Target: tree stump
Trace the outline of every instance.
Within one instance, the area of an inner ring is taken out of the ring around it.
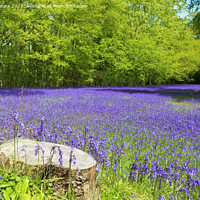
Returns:
[[[60,194],[64,195],[68,192],[69,182],[72,187],[72,194],[79,200],[100,200],[99,191],[96,184],[96,171],[97,163],[91,156],[84,152],[80,150],[75,148],[72,151],[72,148],[68,146],[57,144],[45,142],[40,142],[27,139],[18,139],[15,143],[15,153],[14,150],[14,140],[7,141],[0,146],[0,165],[7,169],[14,168],[14,162],[16,159],[16,170],[20,168],[23,173],[23,175],[27,175],[33,178],[35,178],[38,173],[41,179],[50,179],[59,178],[53,182],[49,183],[53,190],[54,194]],[[76,164],[72,161],[76,159]]]

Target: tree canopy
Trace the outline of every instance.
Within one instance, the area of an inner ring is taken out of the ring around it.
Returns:
[[[189,7],[189,9],[194,9],[192,8],[199,9],[200,7],[200,0],[190,0]]]
[[[159,84],[190,81],[195,73],[199,70],[200,62],[200,41],[195,39],[193,30],[186,22],[177,15],[179,2],[171,0],[134,0],[130,1],[114,0],[99,0],[71,1],[57,0],[50,1],[42,0],[38,0],[26,1],[22,4],[20,0],[16,1],[12,0],[8,5],[8,1],[3,1],[4,7],[0,8],[0,87],[37,87],[60,86],[119,86],[123,85],[127,86],[153,84]]]

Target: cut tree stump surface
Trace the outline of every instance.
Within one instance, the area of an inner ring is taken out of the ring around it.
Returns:
[[[16,143],[16,147],[18,146],[18,151],[16,150],[16,161],[21,164],[20,167],[25,173],[33,178],[39,173],[40,177],[45,178],[63,178],[58,180],[57,180],[51,184],[55,194],[60,193],[64,195],[67,192],[69,183],[69,165],[70,155],[72,148],[68,146],[53,143],[43,142],[38,142],[33,140],[25,139],[18,139],[18,144]],[[71,177],[74,194],[77,199],[86,200],[100,200],[99,191],[96,186],[96,171],[97,163],[93,157],[86,153],[74,147],[72,155],[76,157],[76,163],[71,162]],[[0,145],[0,165],[7,169],[13,167],[14,159],[14,140],[10,140]],[[60,158],[58,146],[62,152],[62,166],[60,166],[59,158]],[[35,151],[39,148],[39,154],[35,155]],[[55,147],[53,151],[52,150],[53,147]],[[39,155],[39,161],[37,160]]]
[[[25,162],[29,165],[38,165],[38,155],[35,156],[35,151],[37,148],[37,146],[43,148],[39,150],[39,165],[43,165],[49,163],[50,153],[53,147],[55,147],[55,152],[52,159],[52,163],[59,166],[60,165],[59,158],[60,158],[58,148],[56,147],[61,147],[60,148],[63,153],[62,157],[63,163],[63,167],[68,169],[69,165],[70,153],[72,149],[71,147],[53,143],[43,142],[39,142],[27,139],[18,139],[18,153],[19,159],[20,161],[25,163]],[[76,160],[76,162],[75,166],[72,162],[72,166],[71,164],[72,169],[77,169],[77,168],[81,170],[90,168],[95,165],[96,165],[96,161],[88,154],[74,147],[73,151],[73,155],[75,155]],[[8,157],[14,158],[14,141],[12,140],[5,143],[0,146],[1,151],[0,152],[4,152],[4,154]],[[21,150],[25,149],[25,151]],[[43,153],[44,150],[44,155]],[[25,156],[26,153],[26,158]]]

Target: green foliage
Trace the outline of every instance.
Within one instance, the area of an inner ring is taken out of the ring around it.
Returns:
[[[1,169],[0,172],[1,176],[0,183],[0,194],[2,194],[3,195],[5,200],[34,200],[32,199],[38,200],[49,199],[51,192],[50,190],[46,189],[46,191],[43,191],[43,186],[41,182],[40,183],[36,185],[34,181],[29,177],[25,176],[19,176],[14,172],[11,170],[10,169],[7,173],[5,170]]]
[[[194,73],[197,72],[200,64],[199,56],[195,56],[199,53],[200,45],[195,41],[193,32],[186,22],[177,16],[179,2],[170,0],[126,1],[113,0],[93,1],[84,1],[83,5],[76,1],[63,1],[65,0],[43,1],[36,0],[30,2],[24,3],[22,8],[0,8],[0,32],[1,36],[0,45],[0,87],[19,87],[23,86],[28,87],[67,86],[82,86],[86,85],[90,86],[125,85],[129,86],[136,85],[170,83],[174,81],[190,81]],[[7,5],[7,0],[1,3]],[[17,3],[11,0],[10,4]],[[36,5],[44,7],[37,8]]]
[[[200,39],[200,12],[198,12],[194,17],[192,20],[193,28],[194,31],[196,35],[196,39]]]
[[[189,9],[194,9],[192,8],[198,9],[200,6],[200,0],[190,0],[189,7]]]
[[[4,196],[5,200],[16,199],[31,199],[31,192],[30,188],[33,184],[32,182],[31,184],[31,179],[25,176],[21,178],[22,177],[17,176],[17,174],[13,173],[11,170],[7,173],[3,170],[0,171],[2,178],[1,180],[0,178],[0,191]]]

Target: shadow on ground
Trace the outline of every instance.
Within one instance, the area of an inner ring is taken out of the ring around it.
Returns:
[[[21,94],[21,88],[0,88],[0,96],[18,96],[19,94],[20,92]],[[35,95],[40,94],[44,94],[44,91],[43,90],[38,88],[38,89],[33,88],[35,89],[24,88],[26,89],[23,89],[23,96]]]
[[[200,101],[200,85],[178,85],[174,86],[154,86],[136,87],[128,87],[108,88],[100,88],[95,90],[100,91],[109,91],[126,93],[131,94],[141,94],[139,93],[148,94],[158,94],[164,96],[168,96],[178,102],[186,100],[195,99],[195,100],[199,99]]]

